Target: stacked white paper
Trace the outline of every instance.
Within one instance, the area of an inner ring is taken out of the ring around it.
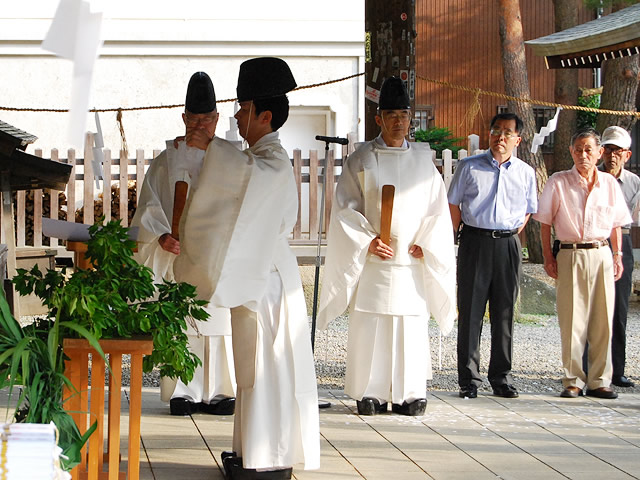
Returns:
[[[36,479],[49,480],[66,480],[71,478],[69,474],[60,469],[60,455],[62,451],[56,444],[56,428],[54,424],[21,424],[6,424],[2,425],[0,437],[2,441],[0,445],[0,478],[10,480],[32,480]]]

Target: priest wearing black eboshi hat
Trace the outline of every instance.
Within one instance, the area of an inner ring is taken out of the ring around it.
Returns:
[[[445,335],[452,330],[455,314],[455,260],[452,230],[444,182],[433,164],[430,146],[425,143],[409,143],[406,139],[411,122],[410,98],[400,77],[390,77],[381,86],[376,123],[382,128],[379,136],[359,147],[346,161],[337,184],[330,226],[318,320],[319,328],[325,329],[329,322],[341,315],[349,308],[349,322],[345,392],[357,402],[358,415],[373,415],[388,412],[390,402],[392,413],[411,416],[423,415],[427,406],[426,383],[432,377],[429,344],[428,322],[432,314]],[[381,240],[381,214],[387,204],[392,212],[388,239]],[[382,202],[382,186],[391,185],[396,189],[391,202]]]
[[[161,283],[162,279],[182,281],[182,277],[175,272],[174,265],[184,243],[197,240],[182,232],[179,240],[171,235],[176,180],[188,182],[188,196],[209,187],[199,179],[206,148],[214,137],[218,116],[214,87],[209,76],[203,72],[196,72],[191,76],[186,93],[185,111],[182,115],[185,126],[185,136],[176,141],[172,140],[166,142],[166,150],[153,160],[145,177],[132,226],[139,226],[137,261],[153,269],[156,283]],[[203,365],[196,370],[192,381],[186,384],[178,380],[172,393],[173,384],[166,378],[161,379],[161,393],[164,401],[169,401],[171,414],[180,416],[198,412],[220,415],[232,415],[235,407],[235,378],[232,359],[230,314],[228,309],[219,309],[209,304],[206,308],[211,318],[206,322],[195,321],[187,329],[190,350],[200,358]],[[182,215],[186,218],[190,215],[189,208],[185,208]],[[199,291],[202,282],[193,282]]]
[[[294,468],[314,469],[319,467],[320,457],[317,389],[306,307],[296,258],[288,244],[288,236],[296,223],[298,207],[297,189],[289,156],[280,143],[278,131],[288,117],[288,101],[286,94],[297,85],[286,61],[276,58],[255,58],[240,65],[237,91],[240,108],[236,115],[239,132],[250,147],[243,151],[216,137],[209,143],[200,177],[208,186],[207,191],[197,191],[187,204],[190,214],[182,226],[185,235],[199,235],[199,243],[186,243],[173,268],[190,283],[199,283],[198,293],[214,305],[230,309],[237,390],[232,451],[222,454],[227,479],[290,479]]]

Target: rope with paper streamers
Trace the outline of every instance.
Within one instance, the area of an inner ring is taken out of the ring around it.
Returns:
[[[474,94],[474,99],[462,122],[471,125],[478,113],[482,115],[479,100],[480,95],[490,96],[506,100],[543,106],[603,114],[640,117],[640,111],[621,111],[574,105],[567,105],[528,98],[521,98],[473,87],[454,84],[446,81],[431,79],[417,74],[419,80]],[[169,109],[184,107],[184,104],[174,104],[172,105],[161,105],[138,107],[119,107],[96,109],[91,109],[90,112],[117,112],[117,119],[122,141],[123,149],[127,152],[127,144],[122,119],[123,112],[129,111]],[[362,76],[365,73],[357,73],[342,78],[298,87],[292,91],[297,91],[330,85]],[[19,107],[6,107],[0,106],[0,111],[35,112],[45,112],[64,113],[70,111],[67,109],[25,108]],[[217,100],[217,103],[235,102],[237,98]]]
[[[124,111],[152,110],[161,109],[170,109],[184,107],[184,103],[180,104],[137,107],[115,107],[99,109],[95,108],[88,111],[92,113],[96,112],[100,113],[105,112],[117,112],[120,120]],[[348,76],[333,80],[297,87],[292,91],[297,91],[329,85],[352,79],[364,75],[364,73],[357,73]],[[6,107],[0,106],[0,111],[33,112],[42,112],[65,113],[69,111],[68,109],[56,109],[16,107]],[[230,98],[232,99],[217,100],[216,103],[225,103],[237,101],[237,98]]]
[[[623,116],[631,116],[640,117],[640,112],[636,111],[621,111],[605,109],[574,105],[567,105],[527,98],[514,97],[509,95],[485,90],[479,88],[469,87],[454,84],[444,81],[432,79],[417,75],[418,79],[450,88],[464,91],[476,94],[476,98],[481,95],[491,96],[511,101],[558,108],[562,108],[568,110],[574,110],[590,112],[602,114],[607,114]]]

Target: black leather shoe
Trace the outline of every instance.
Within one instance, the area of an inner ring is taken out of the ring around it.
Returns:
[[[621,376],[614,376],[612,379],[612,384],[619,387],[628,388],[633,387],[636,385],[634,383],[625,376]]]
[[[230,480],[290,480],[292,475],[292,468],[288,468],[266,471],[258,471],[254,469],[249,469],[243,468],[241,457],[228,457],[223,460],[226,478]]]
[[[212,415],[233,415],[235,410],[235,398],[226,398],[214,403],[199,403],[200,411]]]
[[[188,416],[194,413],[198,412],[198,404],[190,401],[184,398],[172,398],[170,401],[170,411],[171,415],[178,416]]]
[[[477,386],[473,384],[467,384],[469,385],[461,386],[459,392],[459,396],[462,398],[468,398],[472,399],[477,397]]]
[[[504,384],[493,387],[493,394],[505,398],[517,398],[519,395],[517,389],[513,385],[509,384]]]
[[[369,397],[363,397],[363,399],[356,402],[357,404],[358,414],[361,415],[371,416],[379,413],[383,413],[387,411],[388,404],[385,402],[381,404],[377,399]]]
[[[239,478],[234,476],[234,469],[237,470],[238,468],[242,470],[242,458],[237,456],[235,452],[224,451],[221,455],[223,465],[225,473],[226,478],[228,479]]]
[[[595,389],[587,389],[586,395],[603,399],[614,399],[618,397],[618,394],[609,387],[602,387]]]
[[[426,409],[427,403],[427,399],[417,399],[408,403],[405,401],[401,404],[392,403],[392,412],[403,415],[410,416],[419,416],[423,415]]]

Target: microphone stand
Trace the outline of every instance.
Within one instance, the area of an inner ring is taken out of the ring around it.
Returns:
[[[319,276],[321,264],[321,251],[322,227],[324,218],[325,196],[325,173],[329,158],[329,143],[337,143],[343,145],[348,144],[348,140],[343,138],[336,137],[316,136],[316,140],[325,141],[325,162],[321,172],[321,197],[319,218],[318,225],[317,248],[315,265],[314,288],[312,315],[311,338],[312,351],[315,351],[315,338],[318,303],[319,281]],[[332,404],[329,402],[319,402],[319,408],[329,408]],[[310,172],[310,175],[318,173],[316,172]]]

